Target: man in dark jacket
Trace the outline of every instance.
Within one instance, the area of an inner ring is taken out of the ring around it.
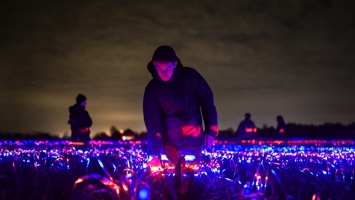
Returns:
[[[70,112],[68,124],[70,124],[72,133],[71,138],[72,141],[79,142],[84,142],[84,146],[87,147],[90,139],[89,134],[90,136],[90,127],[92,126],[92,122],[91,118],[89,114],[85,109],[86,105],[86,98],[83,94],[78,94],[76,98],[76,104],[72,106],[69,107],[69,114]]]
[[[282,115],[278,115],[276,118],[277,124],[275,136],[275,139],[285,139],[286,133],[286,126],[285,121]]]
[[[147,67],[153,78],[148,84],[145,89],[143,104],[144,119],[147,131],[148,141],[148,154],[152,156],[148,164],[155,165],[161,161],[159,159],[162,149],[171,163],[176,164],[181,155],[195,155],[195,162],[199,162],[201,158],[201,153],[203,145],[208,148],[213,145],[213,142],[218,133],[218,129],[217,112],[214,103],[213,94],[209,86],[202,76],[193,68],[183,66],[172,47],[168,46],[160,46],[155,51],[152,58]]]
[[[244,117],[246,118],[240,122],[237,129],[237,134],[238,138],[243,139],[252,139],[256,137],[256,132],[257,130],[255,124],[251,119],[251,114],[249,113],[245,113]]]

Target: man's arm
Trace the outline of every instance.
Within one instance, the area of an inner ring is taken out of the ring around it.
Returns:
[[[161,107],[157,101],[153,96],[150,91],[146,89],[143,100],[143,108],[144,120],[147,131],[148,147],[148,154],[151,155],[160,155],[161,150],[162,146],[162,137],[161,135],[163,130],[162,121]]]
[[[83,126],[87,128],[88,128],[92,126],[92,120],[88,112],[88,111],[85,110],[84,116],[83,119],[84,117],[83,123],[84,121]]]
[[[205,130],[205,134],[210,136],[215,137],[218,135],[218,119],[216,107],[215,108],[213,93],[211,89],[208,84],[202,76],[196,71],[196,89],[195,91],[197,95],[198,100],[200,104],[202,114],[204,122]]]
[[[69,117],[68,124],[73,125],[77,124],[77,118],[76,114],[77,115],[73,106],[70,106],[69,109]]]

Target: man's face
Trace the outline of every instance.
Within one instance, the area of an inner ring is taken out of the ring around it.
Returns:
[[[173,61],[154,61],[153,63],[157,71],[160,78],[164,81],[169,81],[173,74],[175,68],[177,64],[177,61],[171,62]]]
[[[85,107],[87,103],[86,100],[80,103],[82,104],[79,104],[83,107]]]

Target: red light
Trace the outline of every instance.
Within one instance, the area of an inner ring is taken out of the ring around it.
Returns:
[[[244,130],[248,133],[256,133],[257,129],[258,128],[247,128]]]
[[[200,133],[202,128],[198,126],[188,125],[184,125],[182,128],[183,135],[187,135],[191,136],[198,137],[198,136]]]
[[[218,132],[218,126],[216,125],[211,125],[211,127],[210,127],[212,131],[216,132],[217,134]]]

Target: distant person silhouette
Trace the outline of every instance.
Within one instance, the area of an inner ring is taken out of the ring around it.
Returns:
[[[249,113],[245,113],[245,119],[240,122],[237,129],[237,137],[240,139],[250,139],[255,138],[256,134],[256,130],[257,130],[254,123],[251,119],[251,114]]]
[[[276,133],[275,137],[279,139],[281,139],[285,138],[286,134],[285,136],[286,132],[285,134],[286,130],[286,126],[283,116],[279,115],[276,117],[277,125],[276,129]]]
[[[87,147],[89,143],[90,139],[89,134],[90,136],[90,128],[92,125],[92,120],[89,114],[85,109],[87,103],[86,100],[87,98],[82,94],[78,94],[76,98],[76,104],[73,104],[75,105],[69,107],[69,114],[70,112],[68,124],[70,124],[72,133],[71,138],[72,142],[82,142],[84,143],[84,147]]]

